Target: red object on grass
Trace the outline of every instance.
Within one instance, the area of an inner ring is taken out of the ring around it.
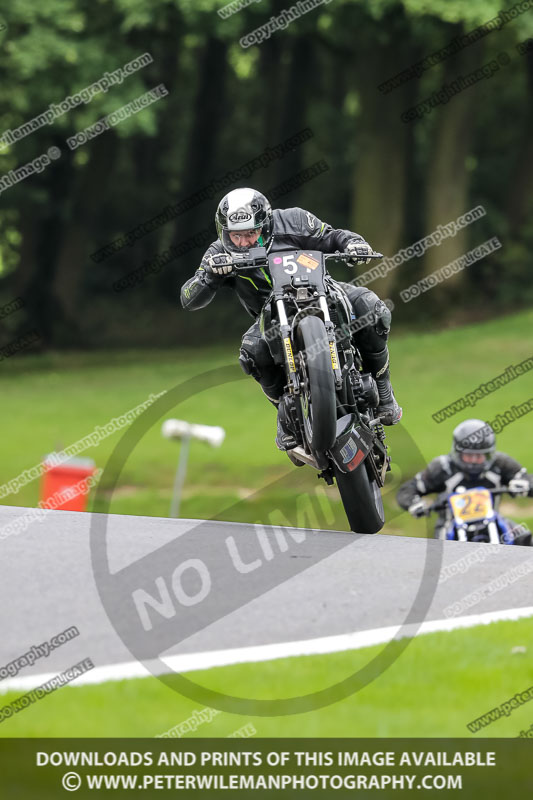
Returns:
[[[38,505],[42,508],[66,510],[85,511],[87,507],[88,496],[91,488],[87,480],[95,473],[96,469],[93,459],[82,459],[72,458],[58,464],[53,463],[49,456],[43,460],[43,474],[41,484],[41,501]]]

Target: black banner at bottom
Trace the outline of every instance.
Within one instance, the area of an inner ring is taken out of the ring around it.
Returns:
[[[526,739],[345,739],[199,739],[157,739],[0,739],[0,796],[6,800],[44,800],[71,795],[81,798],[111,795],[115,798],[138,796],[139,790],[149,797],[166,795],[185,798],[239,798],[274,795],[290,798],[396,798],[412,794],[421,799],[430,792],[442,797],[493,799],[533,795],[533,741]]]

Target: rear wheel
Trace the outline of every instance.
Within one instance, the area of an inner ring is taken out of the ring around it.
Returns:
[[[307,316],[302,319],[298,327],[296,336],[305,383],[301,397],[301,404],[305,437],[311,449],[318,453],[333,447],[336,435],[336,397],[334,375],[332,368],[328,337],[323,321],[318,316]]]
[[[343,505],[351,530],[357,533],[373,534],[381,530],[385,522],[385,517],[380,488],[375,480],[369,477],[365,464],[363,463],[352,472],[343,473],[334,465],[334,472]]]

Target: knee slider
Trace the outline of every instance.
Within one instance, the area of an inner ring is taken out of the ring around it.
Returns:
[[[241,347],[239,355],[239,363],[245,374],[250,375],[257,379],[260,377],[256,362],[248,352]]]
[[[390,310],[382,300],[378,299],[374,308],[374,312],[376,319],[375,325],[376,331],[380,334],[388,334],[390,331],[391,321],[392,315]]]
[[[387,306],[373,291],[366,289],[357,296],[353,301],[353,306],[357,316],[361,317],[371,313],[374,317],[374,323],[379,333],[388,333],[390,329],[391,319],[391,311]]]
[[[352,293],[351,300],[357,317],[361,317],[371,313],[375,312],[377,304],[381,302],[378,296],[370,289],[359,287],[359,290],[356,295]]]

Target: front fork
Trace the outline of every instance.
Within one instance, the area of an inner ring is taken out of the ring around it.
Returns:
[[[283,347],[283,353],[287,383],[287,388],[291,402],[286,405],[287,412],[292,421],[293,428],[297,429],[302,427],[301,412],[297,405],[296,399],[300,396],[301,391],[300,378],[296,366],[292,344],[291,335],[291,331],[282,297],[276,298],[276,305],[280,329],[280,334]],[[301,436],[304,447],[305,449],[305,438]]]
[[[276,297],[276,306],[280,328],[289,391],[293,394],[299,393],[299,381],[295,363],[291,335],[291,331],[282,297]],[[322,312],[327,335],[332,368],[334,374],[336,391],[342,389],[342,374],[339,363],[334,324],[331,320],[325,294],[318,297],[319,306]]]
[[[291,336],[291,331],[282,297],[276,297],[276,306],[280,328],[287,379],[287,386],[290,396],[299,396],[301,392],[300,380],[295,361]],[[379,420],[371,420],[370,425],[373,429],[373,446],[368,455],[369,468],[373,476],[380,487],[384,485],[386,472],[390,469],[390,458],[387,453],[384,430]],[[321,294],[318,298],[319,307],[322,312],[327,335],[331,365],[334,375],[336,393],[342,392],[343,381],[346,377],[340,367],[334,324],[331,319],[325,295]],[[322,454],[314,454],[323,470],[318,477],[323,477],[328,484],[332,483],[331,469],[329,465],[329,460]],[[299,409],[294,408],[295,413],[299,416]]]
[[[335,326],[331,320],[326,298],[323,294],[319,296],[319,305],[324,317],[324,321],[327,334],[332,368],[334,374],[336,391],[340,391],[342,387],[342,382],[343,378],[339,362],[337,346],[335,334]]]
[[[283,345],[283,351],[289,390],[290,394],[297,394],[299,391],[299,381],[297,372],[295,362],[290,333],[291,333],[291,328],[288,321],[284,303],[282,298],[276,298],[276,305],[280,329],[280,333]]]

